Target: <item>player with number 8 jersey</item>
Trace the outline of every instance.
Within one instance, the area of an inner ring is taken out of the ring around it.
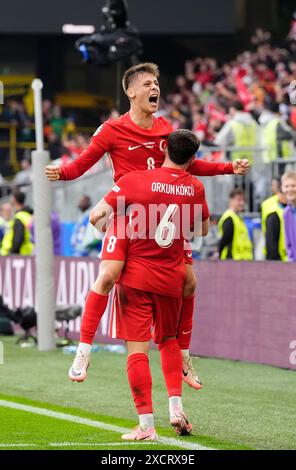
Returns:
[[[153,118],[151,129],[146,129],[142,128],[135,124],[131,118],[129,112],[117,119],[110,119],[97,129],[88,148],[76,159],[71,163],[60,169],[60,180],[71,180],[77,178],[83,174],[106,154],[108,154],[112,165],[114,181],[116,182],[122,176],[132,171],[139,170],[147,170],[158,168],[162,166],[164,159],[164,153],[168,136],[173,131],[172,126],[168,120],[162,117]],[[200,176],[212,176],[220,174],[233,174],[233,163],[212,163],[201,160],[195,160],[187,171],[193,175]]]
[[[129,112],[117,119],[108,119],[95,133],[91,143],[87,150],[78,158],[68,165],[61,169],[61,179],[67,180],[76,178],[85,172],[107,153],[110,157],[115,182],[124,175],[135,170],[141,170],[154,169],[160,167],[163,163],[167,137],[172,130],[171,124],[165,118],[154,118],[152,128],[150,129],[143,129],[132,122]]]

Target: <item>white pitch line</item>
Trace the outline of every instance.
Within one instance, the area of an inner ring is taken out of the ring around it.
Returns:
[[[125,428],[86,418],[65,413],[55,411],[44,408],[35,407],[14,402],[4,400],[0,400],[0,406],[4,407],[18,410],[53,418],[62,420],[93,427],[122,434],[125,433],[130,432],[130,429]],[[181,439],[170,438],[166,437],[159,437],[157,443],[162,443],[166,445],[176,446],[180,448],[191,450],[215,450],[212,448],[208,447],[195,443],[189,441],[187,442]]]
[[[23,443],[10,444],[6,444],[0,443],[0,447],[2,448],[9,447],[34,447],[38,446],[36,444],[28,443],[27,444]]]
[[[90,446],[100,447],[105,446],[129,446],[132,444],[129,442],[117,442],[97,443],[79,443],[64,442],[60,443],[49,443],[49,446],[54,447],[64,447],[73,446],[77,447]],[[147,442],[148,441],[142,442],[140,441],[135,444],[137,445],[155,445],[159,444],[156,440],[156,442],[151,441]]]
[[[130,442],[125,442],[119,443],[121,442],[93,443],[88,443],[68,442],[56,442],[47,444],[51,447],[83,447],[88,446],[99,447],[106,446],[110,447],[119,446],[130,446]],[[13,447],[37,447],[37,444],[29,443],[22,443],[8,444],[0,443],[0,448]],[[159,443],[155,442],[149,442],[145,441],[147,442],[139,442],[135,444],[138,445],[147,445],[147,444],[151,445],[156,445]]]

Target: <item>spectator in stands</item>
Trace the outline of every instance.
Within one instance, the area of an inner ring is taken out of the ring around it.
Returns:
[[[101,245],[101,241],[94,234],[93,228],[89,221],[89,216],[91,209],[92,203],[90,197],[84,194],[80,200],[78,206],[79,211],[81,211],[81,214],[78,220],[73,229],[71,240],[71,244],[73,251],[73,256],[79,257],[82,256],[92,256],[97,257],[99,253],[99,249]]]
[[[80,133],[78,134],[77,135],[75,140],[76,142],[76,155],[75,157],[80,155],[84,149],[85,150],[88,147],[90,140],[88,136],[84,134]]]
[[[0,174],[0,197],[8,196],[7,195],[11,193],[10,189],[10,186],[8,181],[3,177],[1,173]]]
[[[47,139],[48,145],[48,149],[50,153],[50,158],[53,160],[59,159],[64,152],[64,149],[62,145],[61,140],[59,136],[53,132],[49,132]]]
[[[9,228],[9,223],[11,220],[13,216],[13,210],[12,206],[8,201],[7,203],[3,203],[0,208],[0,243],[2,243],[2,241],[6,233]]]
[[[63,132],[66,126],[66,120],[62,115],[62,111],[60,106],[56,104],[52,109],[51,112],[50,125],[53,131],[57,136],[61,138]]]
[[[259,118],[260,130],[260,141],[261,147],[267,149],[263,153],[263,159],[265,163],[269,163],[278,158],[289,158],[293,156],[295,149],[293,144],[293,140],[296,139],[296,133],[281,117],[279,110],[279,106],[276,102],[272,101],[266,103],[264,108]]]
[[[245,199],[244,192],[239,188],[232,190],[229,196],[229,207],[222,216],[218,224],[219,237],[220,237],[218,248],[219,248],[219,255],[221,260],[253,260],[253,249],[252,242],[249,235],[247,227],[241,215],[244,210],[245,204]]]
[[[20,100],[12,99],[7,99],[4,104],[4,108],[2,114],[2,119],[3,121],[17,124],[23,124],[28,118],[23,104]]]
[[[261,28],[257,28],[255,31],[254,35],[251,38],[251,43],[256,46],[265,45],[263,44],[269,43],[271,38],[271,34],[269,32],[265,31]]]
[[[296,42],[296,11],[294,11],[291,22],[290,29],[288,36],[288,39],[292,42]]]
[[[274,184],[275,194],[264,201],[261,206],[262,224],[262,231],[265,238],[265,256],[267,260],[282,261],[288,261],[286,250],[284,219],[284,210],[287,205],[287,200],[285,196],[282,192],[280,186],[276,188],[274,183],[278,180],[273,180]]]
[[[42,108],[43,118],[45,122],[48,122],[50,118],[50,116],[51,110],[53,105],[51,101],[47,99],[44,99],[42,102]]]
[[[9,223],[9,227],[2,240],[1,255],[4,256],[12,254],[31,255],[33,250],[33,245],[31,241],[30,226],[32,218],[32,210],[28,207],[25,206],[25,194],[20,191],[14,191],[12,198],[12,205],[15,210],[15,215]]]
[[[61,146],[62,152],[59,159],[57,159],[56,164],[61,167],[67,165],[71,161],[78,157],[87,147],[90,141],[90,137],[87,135],[79,133],[74,138],[68,139],[64,138],[63,141],[62,148]]]
[[[290,261],[296,262],[296,172],[292,171],[285,173],[282,177],[282,190],[287,199],[288,205],[284,212],[284,220],[285,230],[286,246],[288,258],[289,262]]]
[[[31,185],[32,181],[32,170],[31,163],[30,159],[23,159],[20,163],[21,169],[15,176],[13,180],[13,185],[19,187],[17,188],[22,189],[22,186],[26,186]]]

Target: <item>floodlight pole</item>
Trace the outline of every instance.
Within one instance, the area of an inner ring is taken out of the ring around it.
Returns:
[[[55,308],[53,264],[54,262],[51,223],[52,193],[49,181],[45,177],[44,170],[50,159],[49,152],[44,150],[43,124],[42,109],[42,95],[41,91],[43,87],[42,81],[38,79],[34,79],[32,83],[32,87],[34,94],[35,126],[37,150],[32,151],[33,185],[33,196],[34,218],[35,240],[36,292],[36,302],[38,338],[38,347],[39,351],[47,351],[55,348],[54,334]]]

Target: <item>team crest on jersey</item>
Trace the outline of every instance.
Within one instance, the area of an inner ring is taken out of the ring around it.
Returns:
[[[167,144],[167,141],[165,139],[161,139],[159,143],[159,148],[161,152],[164,152],[166,148]]]
[[[93,135],[94,136],[98,135],[101,131],[103,127],[103,125],[100,125],[97,129]]]

